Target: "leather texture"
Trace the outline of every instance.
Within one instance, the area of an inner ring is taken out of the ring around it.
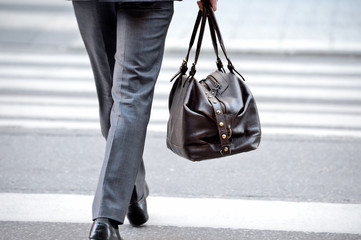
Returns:
[[[122,240],[122,239],[119,233],[119,230],[113,227],[110,223],[108,219],[104,218],[99,218],[94,221],[90,231],[89,238],[89,239],[96,240]]]
[[[192,35],[187,55],[179,71],[175,77],[176,81],[173,85],[169,98],[169,107],[170,117],[168,121],[167,134],[167,146],[175,153],[187,159],[194,161],[216,158],[253,150],[259,146],[261,138],[261,127],[256,102],[251,92],[244,82],[244,78],[236,71],[227,55],[220,32],[211,8],[208,5],[203,13],[199,12]],[[217,66],[218,70],[208,75],[205,79],[198,81],[194,76],[196,72],[196,65],[199,54],[203,36],[205,23],[207,18],[209,22],[213,44],[217,58]],[[192,47],[199,24],[201,26],[197,46],[195,61],[188,75],[184,73],[188,70],[186,66],[188,59],[190,50]],[[216,38],[217,38],[228,62],[228,68],[230,72],[226,73],[218,56],[218,52]],[[237,77],[235,73],[239,74],[241,78]]]

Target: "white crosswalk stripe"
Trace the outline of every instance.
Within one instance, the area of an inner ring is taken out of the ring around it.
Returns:
[[[188,227],[199,227],[268,230],[287,231],[320,232],[361,234],[361,204],[347,204],[304,202],[271,201],[255,200],[196,198],[150,197],[148,199],[150,219],[146,225]],[[88,223],[91,218],[91,204],[93,197],[85,195],[44,194],[0,193],[0,221],[23,221],[32,222],[36,221],[47,222],[63,222]],[[182,206],[177,209],[172,206]]]
[[[256,98],[258,104],[264,134],[280,134],[361,137],[361,82],[359,78],[361,72],[358,63],[350,64],[342,64],[330,62],[323,63],[317,62],[312,63],[298,62],[289,63],[284,61],[249,61],[235,59],[234,64],[242,67],[248,84]],[[0,127],[92,129],[99,129],[97,103],[92,75],[87,57],[82,54],[62,54],[54,55],[29,53],[17,54],[4,52],[0,54]],[[166,125],[168,117],[167,98],[172,85],[169,80],[178,67],[180,62],[178,58],[169,54],[165,57],[163,67],[155,91],[155,96],[149,128],[150,131],[166,131]],[[208,66],[213,66],[212,61],[206,60],[199,63],[197,76],[204,76],[213,70]]]

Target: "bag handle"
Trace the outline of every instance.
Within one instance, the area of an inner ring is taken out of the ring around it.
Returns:
[[[224,67],[223,69],[223,64],[220,58],[219,59],[218,46],[216,36],[214,30],[211,25],[212,25],[211,19],[209,18],[208,17],[208,21],[210,33],[215,54],[216,54],[216,64],[219,71],[224,72],[225,72]]]
[[[180,75],[184,75],[187,71],[188,69],[187,65],[189,58],[190,53],[193,46],[200,23],[202,19],[203,14],[201,10],[199,10],[197,16],[193,29],[191,37],[188,48],[187,54],[185,58],[184,58],[180,68],[178,72],[171,78],[170,82],[171,82]]]
[[[204,34],[207,17],[207,12],[203,10],[202,13],[202,18],[200,30],[198,37],[198,40],[195,54],[195,58],[191,68],[189,72],[189,75],[187,79],[188,80],[191,78],[193,78],[196,72],[196,65],[198,61],[200,53],[202,43]]]
[[[216,63],[219,70],[220,71],[225,72],[223,65],[220,58],[219,58],[217,41],[214,29],[212,27],[212,20],[207,16],[208,14],[204,8],[203,12],[204,14],[202,15],[202,10],[199,11],[198,14],[196,21],[195,27],[194,27],[193,31],[188,50],[187,55],[185,59],[186,62],[188,62],[189,55],[194,42],[196,33],[197,32],[196,25],[198,29],[198,27],[202,16],[208,19],[211,37],[213,46],[217,59]],[[196,58],[195,62],[197,62],[199,56],[200,48],[200,44],[198,44],[196,52]],[[206,1],[202,4],[209,6],[211,6],[210,1]],[[200,34],[199,37],[203,38],[204,33],[204,29]],[[202,21],[203,25],[205,22]]]
[[[230,72],[234,74],[234,72],[238,74],[242,79],[244,81],[245,81],[244,77],[235,69],[231,61],[228,56],[223,40],[215,15],[213,9],[212,10],[210,3],[209,5],[207,0],[206,3],[208,4],[204,4],[205,9],[208,13],[208,17],[210,28],[211,36],[215,34],[217,35],[218,41],[226,59],[227,59],[228,64],[227,66]],[[216,55],[217,55],[217,65],[219,69],[218,63],[218,59],[219,59],[218,55],[218,51],[217,47],[215,47],[216,44],[217,46],[217,42],[213,36],[212,38],[213,46],[214,46]],[[220,61],[220,67],[222,63]]]
[[[198,13],[197,17],[192,33],[188,49],[187,54],[185,58],[185,62],[188,62],[189,57],[191,49],[192,49],[196,36],[196,34],[198,30],[202,17],[202,15],[203,15],[201,10],[199,10]]]
[[[220,32],[218,24],[215,17],[214,12],[209,1],[210,0],[206,0],[203,4],[203,11],[199,10],[193,29],[186,57],[185,57],[179,70],[171,79],[170,82],[171,82],[179,76],[181,75],[185,75],[188,69],[187,65],[189,58],[190,53],[194,43],[200,24],[201,26],[200,31],[198,36],[198,40],[196,50],[194,62],[187,78],[187,80],[195,76],[196,70],[196,65],[198,61],[199,57],[205,29],[206,20],[208,19],[209,27],[212,40],[213,47],[217,58],[216,64],[219,71],[225,72],[222,61],[219,57],[218,51],[217,38],[223,53],[227,60],[228,64],[227,66],[230,72],[234,74],[234,72],[236,73],[245,81],[244,77],[235,69],[232,63],[227,54],[224,44],[222,36]]]

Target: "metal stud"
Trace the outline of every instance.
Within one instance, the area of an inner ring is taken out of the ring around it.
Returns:
[[[212,102],[215,104],[218,102],[216,101]]]
[[[218,115],[222,113],[220,112],[222,111],[218,110],[216,112]]]
[[[222,123],[221,121],[219,124],[220,127],[223,127],[224,125],[223,121]]]
[[[226,133],[225,135],[224,133],[222,136],[222,139],[226,139],[227,137]]]
[[[228,152],[229,148],[228,147],[224,147],[224,152]]]

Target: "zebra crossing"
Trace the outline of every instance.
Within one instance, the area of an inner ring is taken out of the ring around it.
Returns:
[[[236,55],[233,61],[238,70],[244,74],[246,82],[255,96],[259,109],[264,134],[282,134],[295,135],[361,137],[361,71],[359,60],[340,56],[333,61],[326,58],[302,58],[294,61],[290,58],[245,57]],[[75,129],[99,129],[97,103],[92,75],[87,56],[83,53],[62,53],[56,54],[31,52],[23,53],[1,51],[0,59],[0,127]],[[172,85],[169,80],[179,66],[181,57],[175,53],[166,53],[160,75],[156,86],[149,131],[165,132],[168,117],[167,102],[168,94]],[[196,77],[200,78],[213,70],[214,63],[211,58],[200,61]]]
[[[201,198],[190,198],[156,197],[152,196],[148,198],[150,219],[147,223],[148,226],[170,226],[198,228],[231,229],[243,229],[300,232],[351,234],[356,237],[361,234],[360,223],[361,204],[346,204],[307,202],[296,202],[231,199]],[[52,222],[65,223],[88,223],[91,218],[90,210],[93,197],[85,195],[63,194],[32,194],[10,193],[0,193],[0,200],[3,204],[0,208],[0,221]],[[176,209],[172,206],[181,206]],[[124,224],[129,224],[127,220]],[[48,215],[50,211],[52,215]]]

